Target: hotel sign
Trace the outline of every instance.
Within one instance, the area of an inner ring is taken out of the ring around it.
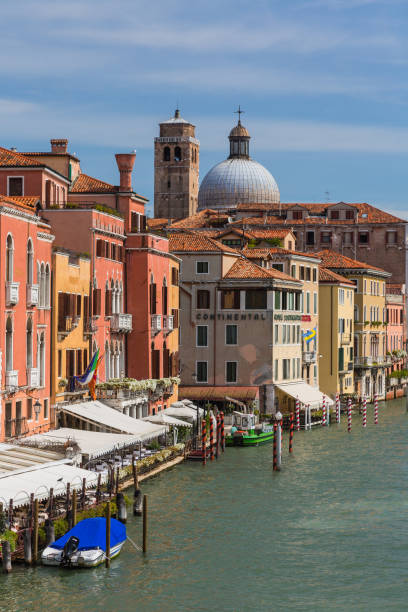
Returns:
[[[288,314],[288,315],[279,314],[275,314],[274,317],[275,320],[286,321],[300,321],[302,320],[302,316],[300,315],[292,315]]]
[[[265,312],[260,313],[250,313],[218,314],[196,313],[196,320],[214,320],[239,321],[262,320],[266,320],[269,318]]]

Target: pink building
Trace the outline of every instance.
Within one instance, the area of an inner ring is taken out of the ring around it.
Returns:
[[[387,332],[386,336],[387,342],[387,354],[390,354],[393,365],[387,371],[387,398],[402,396],[405,384],[404,377],[399,377],[391,373],[398,372],[407,368],[406,347],[405,291],[403,286],[396,284],[389,284],[387,287],[386,297],[387,321]]]
[[[2,395],[0,401],[0,441],[49,429],[51,423],[50,400],[51,296],[50,288],[51,276],[51,254],[53,239],[49,225],[35,213],[40,205],[39,197],[10,197],[2,195],[0,199],[0,240],[1,258],[4,263],[0,271],[0,277],[3,289],[0,293],[0,333],[1,379]],[[19,170],[25,186],[30,183],[31,176],[29,171]]]

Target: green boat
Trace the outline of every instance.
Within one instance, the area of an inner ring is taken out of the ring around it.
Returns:
[[[256,419],[254,414],[247,414],[234,411],[233,414],[233,423],[232,432],[226,435],[225,440],[227,446],[254,446],[271,441],[273,441],[274,435],[273,425],[263,423],[259,424],[255,423]]]

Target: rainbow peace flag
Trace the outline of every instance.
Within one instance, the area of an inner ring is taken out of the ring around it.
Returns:
[[[98,367],[99,355],[99,347],[91,359],[91,360],[84,374],[80,376],[74,376],[75,381],[82,385],[87,385],[91,381],[95,371]]]

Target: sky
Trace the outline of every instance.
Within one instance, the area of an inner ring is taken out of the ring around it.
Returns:
[[[227,155],[228,134],[237,117],[234,113],[239,104],[246,111],[241,120],[251,134],[251,156],[268,168],[278,182],[282,202],[366,201],[408,219],[407,169],[408,161],[408,40],[406,36],[408,13],[407,0],[172,0],[71,0],[19,0],[2,4],[2,61],[0,65],[0,146],[35,151],[49,150],[49,138],[69,138],[69,150],[80,157],[83,172],[118,185],[118,173],[113,153],[137,150],[133,188],[153,201],[153,142],[160,122],[170,117],[178,105],[184,118],[194,123],[200,144],[200,178]]]

